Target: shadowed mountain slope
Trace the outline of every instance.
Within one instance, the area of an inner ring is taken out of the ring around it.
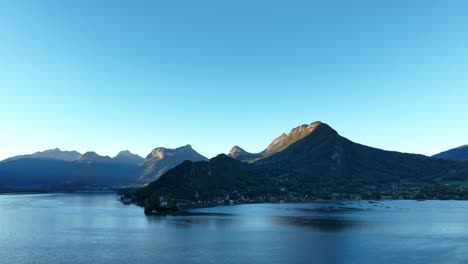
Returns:
[[[195,161],[205,161],[209,159],[201,155],[193,149],[190,145],[186,145],[175,149],[161,148],[156,148],[148,155],[141,165],[143,170],[142,174],[139,178],[139,180],[144,182],[154,180],[158,178],[166,172],[186,160]]]
[[[186,160],[198,161],[207,159],[199,154],[189,145],[175,149],[157,148],[144,159],[127,151],[121,151],[114,158],[99,155],[91,151],[84,153],[71,161],[58,159],[63,153],[59,150],[40,152],[32,158],[26,155],[0,162],[0,189],[43,190],[79,190],[91,188],[102,188],[147,183],[157,178],[165,172]]]
[[[230,157],[246,162],[252,162],[269,157],[284,150],[293,144],[304,138],[314,131],[318,126],[322,124],[319,120],[308,125],[302,125],[295,128],[291,130],[291,132],[287,134],[285,133],[273,140],[271,144],[263,151],[259,153],[250,153],[237,146],[233,147],[228,155]]]
[[[467,164],[438,160],[423,155],[403,153],[378,149],[355,143],[341,136],[334,130],[326,124],[320,124],[312,133],[284,150],[258,162],[269,169],[281,173],[287,177],[296,178],[297,184],[306,185],[322,184],[338,187],[342,184],[354,183],[371,184],[379,184],[397,182],[401,180],[414,181],[431,181],[437,179],[458,177],[467,178]]]
[[[145,159],[136,154],[134,154],[127,150],[126,150],[118,153],[113,159],[114,162],[121,163],[138,165],[142,163],[144,160]]]
[[[170,195],[175,198],[188,199],[194,199],[196,193],[203,198],[212,197],[237,191],[250,195],[262,194],[266,195],[273,194],[284,188],[293,193],[305,194],[321,191],[325,189],[331,192],[338,192],[343,191],[352,192],[364,186],[372,186],[403,182],[426,183],[433,183],[440,180],[468,179],[468,163],[434,159],[421,155],[381,150],[355,143],[341,136],[328,125],[320,122],[315,122],[310,125],[301,126],[295,129],[288,135],[282,136],[273,142],[270,149],[270,155],[251,163],[245,163],[225,155],[221,155],[207,162],[185,162],[164,174],[160,179],[150,184],[138,194],[140,201],[147,199],[151,196]]]
[[[88,151],[82,155],[77,159],[78,162],[91,163],[112,163],[113,161],[111,157],[107,156],[101,156],[97,154],[98,153],[92,151]]]
[[[184,199],[192,199],[197,196],[205,198],[217,195],[222,195],[224,190],[230,190],[233,188],[241,188],[240,184],[250,178],[252,172],[249,164],[230,158],[223,154],[221,154],[216,157],[208,161],[202,161],[198,162],[186,161],[167,172],[157,180],[149,184],[140,194],[140,198],[143,200],[153,194],[158,197],[163,194]]]
[[[139,166],[125,164],[111,163],[87,162],[78,162],[80,161],[69,162],[57,160],[21,159],[0,164],[0,187],[11,189],[34,190],[76,190],[94,188],[105,188],[133,184],[140,170]]]
[[[26,158],[33,159],[50,159],[54,160],[71,161],[78,159],[81,155],[79,152],[75,151],[63,151],[57,148],[54,149],[37,152],[33,154],[29,154],[16,156],[5,159],[3,162],[7,162]]]
[[[431,157],[435,158],[451,160],[468,161],[468,145],[464,145],[459,147],[442,152]]]

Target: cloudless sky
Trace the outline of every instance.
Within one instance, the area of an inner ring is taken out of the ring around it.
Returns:
[[[99,154],[114,156],[118,151],[126,149],[144,156],[157,146],[176,147],[190,143],[198,152],[208,157],[227,151],[236,144],[251,152],[261,151],[276,137],[298,125],[320,120],[329,124],[342,135],[356,142],[385,149],[430,155],[468,142],[468,1],[395,0],[391,1],[235,0],[124,1],[120,0],[44,0],[40,1],[0,0],[0,158],[58,147],[65,150],[95,151]]]

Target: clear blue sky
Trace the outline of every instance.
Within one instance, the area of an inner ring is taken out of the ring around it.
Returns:
[[[202,154],[211,157],[238,145],[252,152],[261,151],[277,136],[298,125],[318,120],[328,123],[342,135],[356,142],[381,148],[430,155],[468,142],[468,1],[445,0],[343,1],[210,0],[196,1],[46,0],[40,1],[0,0],[0,159],[14,155],[58,147],[68,150],[94,150],[100,154],[112,156],[124,148],[144,156],[157,146],[175,147],[189,143]]]

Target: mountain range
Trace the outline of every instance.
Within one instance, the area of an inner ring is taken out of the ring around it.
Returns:
[[[466,181],[468,177],[468,162],[452,161],[446,154],[429,157],[421,155],[387,151],[362,145],[351,141],[340,135],[327,124],[317,121],[310,124],[301,125],[274,139],[261,153],[250,153],[235,145],[227,155],[221,154],[209,160],[197,152],[189,145],[173,149],[163,148],[155,148],[144,158],[123,150],[114,157],[102,156],[90,151],[83,154],[73,151],[49,150],[32,154],[13,157],[0,162],[0,190],[69,190],[111,187],[151,183],[137,195],[143,201],[155,195],[169,195],[175,198],[192,199],[195,194],[200,197],[212,197],[236,190],[253,195],[272,194],[281,189],[286,189],[293,193],[302,194],[322,192],[360,192],[364,186],[386,186],[399,183],[430,184],[440,182]],[[449,153],[462,153],[463,147]],[[460,154],[450,156],[454,159],[462,159]]]
[[[218,196],[223,198],[226,194],[239,193],[250,196],[266,196],[278,194],[282,190],[287,190],[291,194],[301,196],[322,193],[362,193],[364,189],[369,190],[404,184],[422,186],[429,184],[468,180],[468,162],[460,162],[433,158],[422,155],[387,151],[362,145],[351,141],[340,135],[326,123],[314,122],[308,125],[302,125],[293,129],[290,133],[284,134],[277,138],[261,153],[248,153],[236,145],[228,155],[221,154],[207,161],[196,162],[186,161],[166,173],[136,194],[136,201],[141,203],[151,201],[154,197],[167,196],[177,199],[210,199]]]
[[[156,148],[145,159],[126,150],[118,153],[115,157],[103,156],[91,151],[81,154],[75,151],[61,151],[59,148],[31,154],[12,157],[0,162],[0,190],[68,190],[102,188],[138,184],[144,184],[156,179],[165,172],[186,160],[198,161],[207,159],[187,145],[176,149]]]
[[[76,151],[63,151],[58,148],[48,150],[31,154],[15,156],[4,160],[1,162],[7,162],[15,160],[23,159],[27,158],[36,159],[48,159],[57,160],[70,161],[77,160],[82,154]]]
[[[66,161],[97,162],[112,162],[121,163],[138,164],[142,163],[144,159],[141,157],[128,151],[128,150],[119,152],[114,158],[107,156],[101,156],[96,153],[92,151],[87,152],[83,154],[76,151],[63,151],[58,148],[37,152],[32,154],[20,155],[8,158],[0,162],[4,163],[22,159],[52,160]]]

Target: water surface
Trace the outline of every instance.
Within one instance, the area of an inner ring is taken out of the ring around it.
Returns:
[[[468,202],[458,201],[387,201],[372,203],[366,201],[316,204],[256,204],[221,207],[192,210],[193,215],[156,217],[143,215],[143,209],[133,206],[126,206],[119,203],[115,194],[82,193],[70,194],[0,195],[0,263],[32,263],[36,264],[65,263],[233,263],[355,263],[363,264],[426,263],[468,263]]]

